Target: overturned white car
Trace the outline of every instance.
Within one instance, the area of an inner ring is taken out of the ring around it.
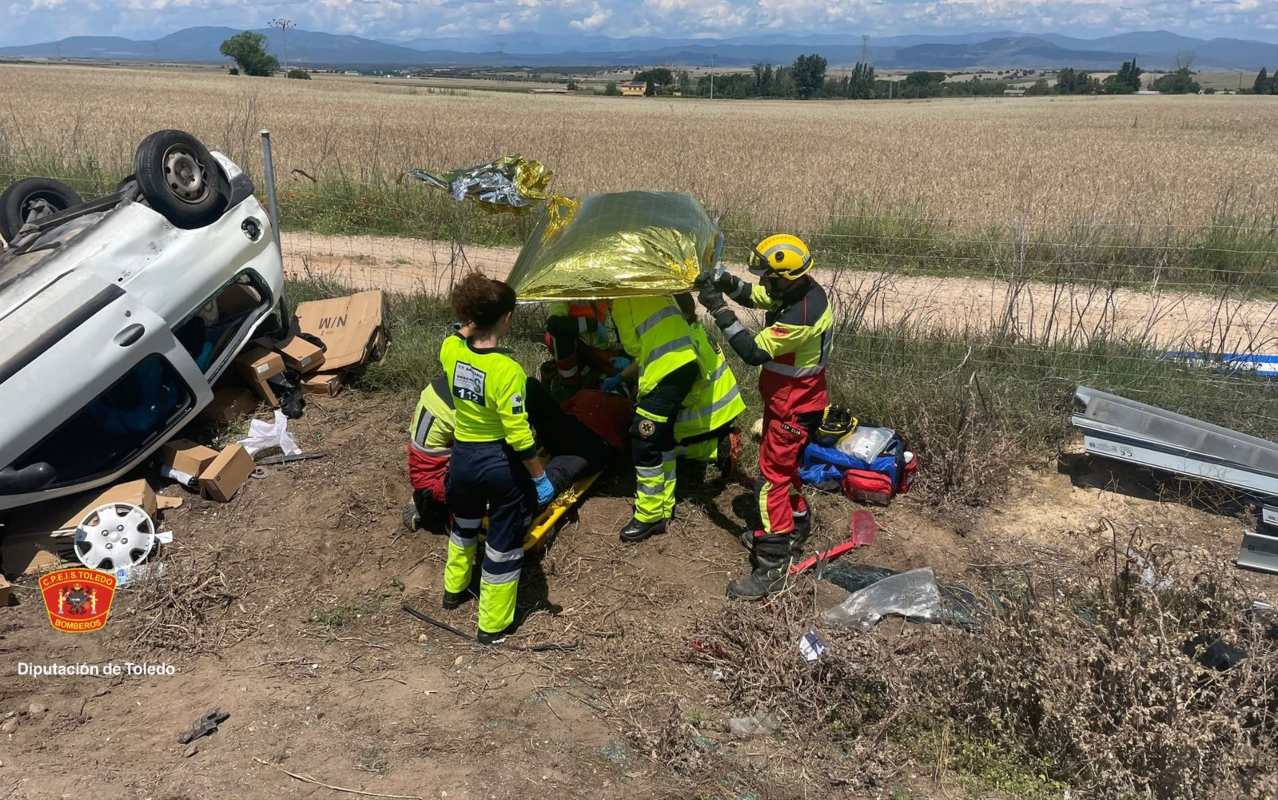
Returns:
[[[282,308],[283,266],[267,214],[254,196],[252,182],[224,155],[209,152],[196,138],[180,131],[159,131],[144,139],[135,154],[134,171],[111,196],[82,203],[69,188],[48,179],[21,180],[0,196],[0,231],[8,245],[0,251],[0,511],[110,483],[138,465],[212,400],[212,385],[251,338],[283,330],[287,312]]]

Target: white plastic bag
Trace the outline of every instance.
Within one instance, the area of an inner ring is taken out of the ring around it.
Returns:
[[[942,604],[940,592],[931,568],[924,567],[888,576],[851,594],[846,600],[823,613],[822,620],[829,624],[858,628],[864,631],[872,630],[884,616],[895,614],[917,622],[937,622],[941,620]]]
[[[273,423],[255,419],[251,420],[248,436],[239,442],[254,459],[263,451],[278,448],[284,456],[298,455],[302,452],[292,435],[287,430],[287,417],[279,410],[275,410]]]
[[[895,434],[895,430],[890,428],[858,426],[853,432],[841,438],[836,445],[837,449],[846,454],[851,455],[867,463],[873,461],[883,450],[892,439]]]

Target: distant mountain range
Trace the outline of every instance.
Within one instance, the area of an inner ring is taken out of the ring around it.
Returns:
[[[283,38],[277,29],[264,29],[270,51],[289,65],[365,67],[532,67],[569,66],[618,67],[648,65],[740,67],[762,62],[786,65],[802,53],[819,52],[834,66],[852,64],[862,59],[863,47],[859,37],[820,34],[801,38],[665,39],[647,37],[628,39],[580,36],[515,37],[510,41],[495,36],[460,39],[437,38],[395,42],[293,29]],[[1134,56],[1144,68],[1169,68],[1188,55],[1195,69],[1256,69],[1261,66],[1278,67],[1278,44],[1234,39],[1198,39],[1161,31],[1148,31],[1086,39],[1055,34],[980,33],[939,36],[910,35],[870,39],[867,55],[878,68],[957,70],[981,68],[1032,68],[1073,67],[1110,71]],[[215,63],[226,61],[218,52],[222,41],[240,31],[223,27],[192,27],[150,41],[107,36],[74,36],[55,42],[0,48],[0,58]]]

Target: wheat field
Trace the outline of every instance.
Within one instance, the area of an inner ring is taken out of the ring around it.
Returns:
[[[280,173],[287,181],[291,170],[370,181],[393,180],[408,167],[451,168],[514,152],[542,160],[557,173],[557,189],[570,194],[639,188],[690,191],[718,213],[814,229],[841,215],[921,214],[978,226],[1067,221],[1195,225],[1220,218],[1220,208],[1245,209],[1252,220],[1278,212],[1278,98],[1249,96],[1014,98],[896,102],[705,101],[541,95],[471,91],[443,94],[406,81],[318,77],[310,82],[228,76],[212,70],[105,68],[0,64],[0,172],[8,165],[89,163],[123,174],[135,143],[152,130],[169,126],[189,130],[243,163],[257,164],[257,129],[272,129]]]

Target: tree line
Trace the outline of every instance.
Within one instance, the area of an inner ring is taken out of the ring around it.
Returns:
[[[736,99],[761,98],[807,99],[822,98],[869,99],[908,99],[946,97],[1001,96],[1006,90],[1020,87],[1008,80],[973,76],[967,80],[953,81],[946,72],[916,70],[897,80],[879,79],[872,64],[857,63],[847,75],[827,77],[827,60],[818,54],[800,55],[791,66],[756,63],[749,72],[693,76],[689,71],[675,72],[665,67],[635,72],[634,81],[644,83],[647,95],[674,95]],[[1058,70],[1054,84],[1042,77],[1024,90],[1029,95],[1133,94],[1141,90],[1143,72],[1134,59],[1123,63],[1117,72],[1101,80],[1087,71],[1071,68]],[[1168,95],[1197,93],[1202,89],[1188,63],[1154,80],[1150,87]],[[1271,78],[1263,71],[1257,81],[1256,93],[1278,93],[1278,76]],[[609,84],[607,94],[619,94],[615,84]]]
[[[1254,82],[1252,91],[1256,94],[1278,94],[1278,73],[1272,76],[1268,72],[1266,67],[1262,66]]]

